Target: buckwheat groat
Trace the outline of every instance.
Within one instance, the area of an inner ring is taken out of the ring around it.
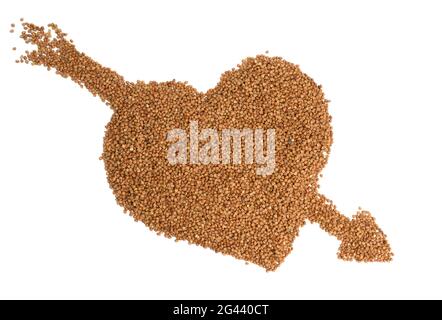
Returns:
[[[65,78],[69,78],[99,97],[115,112],[106,128],[102,158],[106,169],[108,181],[119,204],[137,221],[141,221],[150,229],[169,237],[210,248],[218,252],[255,263],[269,270],[275,270],[289,253],[300,228],[307,220],[319,224],[321,228],[341,240],[338,257],[345,260],[370,261],[391,261],[392,253],[385,236],[368,212],[360,211],[351,220],[338,212],[335,206],[318,191],[318,176],[326,164],[332,142],[331,118],[328,112],[328,103],[320,87],[297,66],[278,57],[259,56],[245,59],[237,67],[224,73],[216,87],[204,93],[185,83],[173,81],[165,82],[129,82],[112,70],[103,66],[78,50],[57,25],[50,23],[46,29],[23,21],[21,39],[37,48],[20,56],[19,62],[45,66]],[[276,129],[276,167],[270,175],[262,176],[256,174],[257,163],[206,165],[188,163],[171,165],[167,160],[169,143],[166,137],[172,128],[187,128],[193,120],[202,128],[253,128]]]

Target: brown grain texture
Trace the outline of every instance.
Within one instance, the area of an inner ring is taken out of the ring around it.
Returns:
[[[257,264],[269,270],[275,270],[292,250],[292,245],[301,227],[308,220],[315,223],[342,242],[338,254],[340,259],[362,261],[391,261],[392,253],[385,236],[368,212],[361,211],[351,220],[339,213],[334,205],[318,192],[318,178],[327,161],[332,141],[331,117],[328,112],[328,103],[320,87],[296,65],[279,58],[262,55],[245,59],[235,68],[224,73],[216,87],[203,93],[184,82],[129,82],[112,70],[103,66],[78,50],[57,25],[52,23],[45,28],[23,21],[21,37],[26,43],[35,45],[35,50],[21,55],[19,62],[45,66],[63,77],[69,78],[99,97],[111,107],[114,113],[106,129],[102,154],[109,184],[119,204],[137,221],[141,221],[150,229],[165,236],[195,244]],[[171,166],[166,159],[168,145],[165,136],[171,128],[187,128],[191,120],[198,121],[201,128],[275,128],[277,133],[276,150],[276,171],[270,176],[257,176],[254,164],[238,166],[183,165]]]

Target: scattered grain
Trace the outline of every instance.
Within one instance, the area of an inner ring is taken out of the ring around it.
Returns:
[[[188,241],[262,266],[268,270],[276,269],[292,249],[292,244],[306,220],[317,223],[325,230],[342,241],[338,256],[345,260],[370,261],[390,261],[392,254],[386,238],[368,212],[361,211],[351,220],[339,213],[331,201],[318,193],[318,176],[326,164],[332,141],[331,117],[328,113],[328,103],[320,87],[297,66],[278,57],[259,56],[244,59],[238,67],[223,74],[217,86],[203,94],[184,82],[129,82],[112,70],[103,66],[76,48],[57,25],[52,23],[45,28],[24,22],[21,37],[25,42],[36,45],[36,49],[21,56],[20,61],[55,69],[57,74],[70,79],[100,98],[115,111],[106,128],[102,158],[107,172],[107,178],[119,204],[137,221],[141,221],[152,230],[167,237]],[[234,166],[205,166],[201,165],[173,166],[166,161],[167,148],[166,133],[173,128],[187,128],[191,120],[198,120],[200,128],[276,128],[277,168],[271,176],[256,176],[254,165]]]

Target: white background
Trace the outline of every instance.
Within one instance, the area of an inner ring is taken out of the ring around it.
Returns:
[[[283,298],[442,298],[442,279],[441,140],[442,8],[439,1],[185,1],[22,1],[0,1],[0,298]],[[199,90],[206,90],[216,84],[222,72],[233,67],[244,58],[268,51],[297,64],[320,84],[331,101],[335,142],[321,185],[321,191],[336,203],[343,213],[351,217],[360,206],[371,211],[388,236],[396,255],[392,264],[361,264],[338,261],[336,257],[339,242],[313,225],[305,226],[294,244],[294,251],[275,273],[266,273],[263,269],[208,250],[160,237],[132,219],[117,205],[107,183],[103,164],[99,159],[105,126],[112,113],[101,101],[73,83],[39,67],[14,64],[17,54],[10,49],[16,45],[19,52],[25,49],[16,34],[9,34],[9,24],[22,18],[43,25],[54,21],[76,41],[77,47],[101,63],[116,70],[130,80],[187,80]]]

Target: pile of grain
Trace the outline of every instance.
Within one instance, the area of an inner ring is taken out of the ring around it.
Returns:
[[[203,94],[186,83],[172,81],[160,83],[154,82],[129,82],[112,70],[101,65],[77,49],[57,25],[51,24],[46,28],[23,22],[23,31],[20,36],[25,42],[36,46],[35,50],[24,54],[16,61],[55,69],[57,74],[69,78],[99,97],[113,109],[114,113],[105,133],[103,158],[109,183],[119,204],[137,221],[141,221],[152,230],[178,240],[185,240],[262,266],[268,270],[276,269],[292,249],[292,244],[301,226],[308,220],[319,224],[322,228],[342,241],[338,256],[346,260],[369,261],[390,261],[392,254],[385,236],[368,212],[360,212],[351,220],[340,214],[331,202],[318,193],[318,175],[326,164],[332,141],[331,117],[328,113],[328,103],[320,87],[297,66],[278,57],[259,56],[245,59],[235,68],[224,73],[216,87]],[[200,128],[275,128],[277,133],[276,148],[276,171],[270,176],[256,176],[255,165],[170,165],[166,158],[168,144],[165,138],[168,131],[174,128],[187,128],[190,121],[198,121]]]

